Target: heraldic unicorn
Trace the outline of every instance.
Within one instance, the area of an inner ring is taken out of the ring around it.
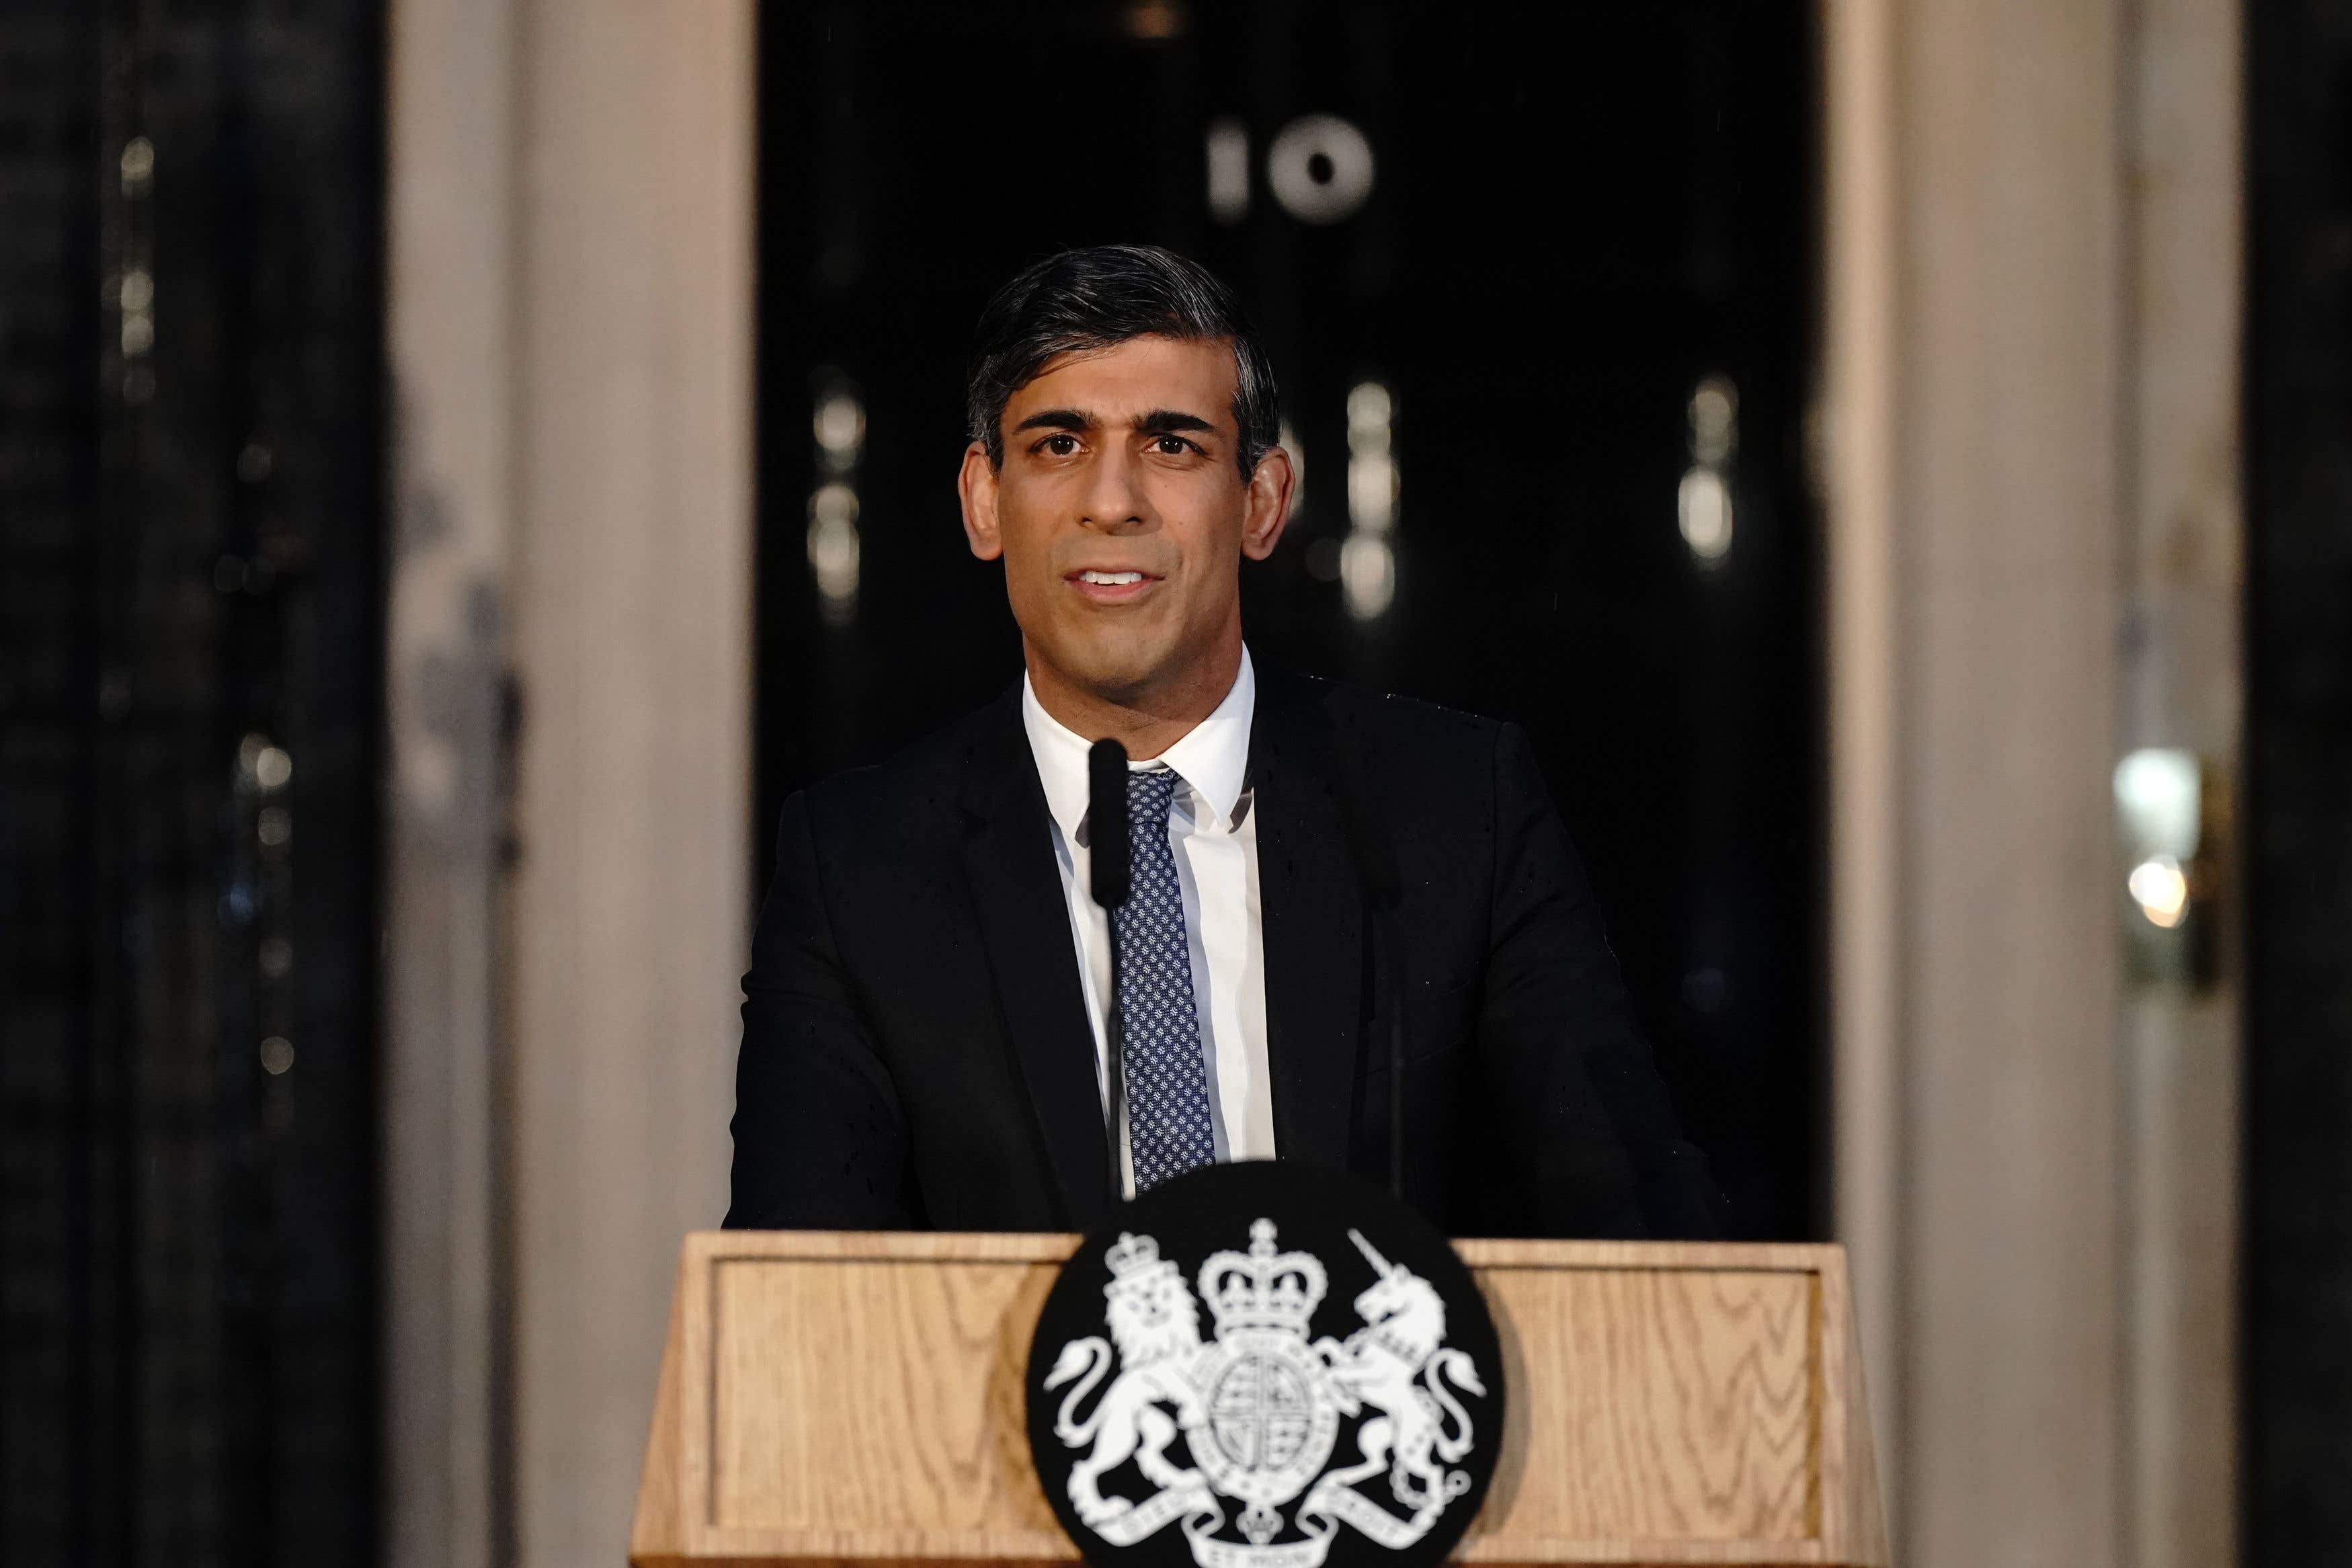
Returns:
[[[1176,1263],[1160,1258],[1153,1237],[1125,1234],[1105,1255],[1114,1278],[1105,1288],[1108,1337],[1081,1337],[1064,1345],[1044,1387],[1067,1388],[1054,1431],[1067,1448],[1087,1450],[1068,1473],[1068,1497],[1079,1518],[1111,1546],[1130,1546],[1179,1521],[1200,1568],[1320,1568],[1341,1522],[1392,1551],[1412,1546],[1471,1482],[1454,1465],[1471,1450],[1473,1426],[1454,1393],[1486,1394],[1477,1368],[1464,1350],[1445,1346],[1445,1306],[1435,1287],[1349,1231],[1377,1276],[1352,1303],[1364,1325],[1341,1343],[1327,1336],[1309,1342],[1311,1318],[1328,1289],[1324,1264],[1305,1251],[1277,1252],[1273,1221],[1255,1220],[1247,1254],[1219,1250],[1199,1270],[1199,1291],[1215,1321],[1213,1343],[1202,1341],[1196,1303]],[[1139,1501],[1103,1492],[1104,1477],[1130,1459],[1156,1493]],[[1345,1416],[1360,1416],[1354,1460],[1328,1469]],[[1222,1499],[1243,1505],[1233,1521],[1244,1540],[1217,1539],[1228,1521]],[[1384,1479],[1393,1509],[1357,1489]],[[1300,1497],[1287,1542],[1283,1510]],[[1171,1456],[1180,1436],[1189,1464]]]

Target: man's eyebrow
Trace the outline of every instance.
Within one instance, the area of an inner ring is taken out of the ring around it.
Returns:
[[[1213,422],[1200,415],[1178,410],[1162,409],[1149,411],[1133,418],[1129,428],[1140,434],[1176,431],[1215,434],[1218,428]],[[1066,408],[1041,410],[1024,418],[1014,428],[1015,434],[1034,429],[1051,429],[1083,434],[1097,428],[1099,423],[1091,413]]]
[[[1139,416],[1132,422],[1131,428],[1138,433],[1153,433],[1181,431],[1215,434],[1217,427],[1213,422],[1198,415],[1176,410],[1153,410]]]

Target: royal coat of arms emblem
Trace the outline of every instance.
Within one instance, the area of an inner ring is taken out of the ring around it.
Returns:
[[[1276,1219],[1262,1214],[1249,1222],[1246,1247],[1211,1252],[1191,1281],[1152,1234],[1124,1230],[1100,1254],[1110,1277],[1102,1289],[1104,1333],[1066,1339],[1037,1386],[1051,1402],[1051,1437],[1070,1458],[1063,1486],[1075,1520],[1110,1548],[1132,1548],[1176,1525],[1199,1568],[1322,1568],[1344,1528],[1392,1552],[1420,1545],[1474,1486],[1465,1460],[1479,1444],[1474,1407],[1486,1404],[1493,1369],[1447,1341],[1447,1302],[1436,1286],[1349,1226],[1343,1234],[1371,1279],[1349,1301],[1357,1326],[1343,1338],[1314,1332],[1333,1273],[1315,1253],[1284,1246]]]

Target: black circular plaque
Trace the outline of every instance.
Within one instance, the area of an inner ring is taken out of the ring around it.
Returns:
[[[1284,1161],[1211,1166],[1164,1184],[1122,1208],[1077,1249],[1046,1299],[1031,1347],[1025,1384],[1031,1451],[1046,1495],[1082,1554],[1101,1568],[1322,1568],[1326,1564],[1434,1565],[1456,1542],[1484,1500],[1500,1445],[1504,1396],[1499,1344],[1482,1294],[1444,1237],[1385,1190],[1340,1172]]]

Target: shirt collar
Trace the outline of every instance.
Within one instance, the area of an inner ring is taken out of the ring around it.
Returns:
[[[1254,669],[1245,646],[1234,685],[1213,712],[1150,763],[1130,763],[1131,768],[1166,767],[1177,771],[1209,813],[1211,826],[1219,831],[1232,831],[1244,792],[1255,694]],[[1024,671],[1022,688],[1023,720],[1050,812],[1066,837],[1076,840],[1088,808],[1087,741],[1055,720],[1043,708]]]

